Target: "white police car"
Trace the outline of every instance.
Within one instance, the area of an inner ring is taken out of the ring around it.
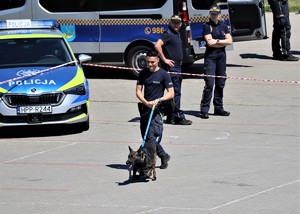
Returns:
[[[55,21],[47,20],[30,20],[12,20],[0,21],[0,127],[11,126],[55,124],[78,124],[82,130],[89,130],[89,91],[88,82],[80,65],[77,61],[70,47],[64,38],[62,34],[56,27]],[[90,60],[90,56],[80,54],[79,59],[80,63]]]

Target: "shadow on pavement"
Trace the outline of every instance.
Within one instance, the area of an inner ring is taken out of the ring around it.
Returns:
[[[263,59],[272,60],[272,57],[270,56],[262,55],[254,53],[247,53],[245,54],[240,54],[241,58],[244,59],[250,59],[248,58],[253,59]]]
[[[247,53],[243,54],[240,54],[241,58],[246,59],[261,59],[272,60],[272,56],[260,55],[261,54],[251,53]],[[294,55],[300,55],[300,51],[292,51],[290,52]],[[247,66],[250,67],[252,66]]]
[[[125,164],[109,164],[105,166],[115,169],[128,170],[128,166]]]
[[[129,184],[140,183],[146,183],[150,181],[148,179],[150,178],[142,177],[144,178],[140,178],[139,180],[133,180],[129,179],[125,181],[121,182],[115,182],[119,185],[117,186],[124,186]]]
[[[144,176],[137,180],[132,180],[130,173],[132,172],[128,171],[129,175],[128,178],[129,179],[122,182],[115,182],[119,185],[117,186],[122,186],[135,183],[144,183],[149,182],[149,178],[145,177]],[[105,166],[115,169],[128,170],[128,166],[125,164],[109,164]]]
[[[122,69],[109,68],[93,67],[87,66],[83,66],[83,69],[86,77],[92,79],[122,79],[135,80],[134,76],[131,73],[131,71]]]
[[[194,116],[195,117],[199,117],[200,111],[200,100],[199,103],[199,111],[191,110],[184,110],[184,114],[187,115]]]
[[[37,137],[41,137],[58,136],[76,134],[83,132],[81,131],[80,131],[78,127],[74,125],[46,125],[38,126],[40,125],[35,125],[33,126],[27,126],[7,127],[1,127],[0,130],[0,138],[16,138]]]

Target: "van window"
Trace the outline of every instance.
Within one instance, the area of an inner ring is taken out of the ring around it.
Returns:
[[[47,10],[51,12],[73,12],[96,11],[105,11],[124,10],[145,9],[149,9],[160,8],[165,4],[167,0],[116,0],[118,1],[110,0],[63,0],[65,1],[59,0],[40,0],[40,4]]]
[[[167,0],[120,0],[116,1],[110,0],[102,0],[101,3],[100,9],[103,11],[125,10],[144,9],[151,9],[160,8],[165,4]]]
[[[16,8],[21,7],[25,4],[26,0],[1,0],[0,9],[0,11],[3,10]]]
[[[206,10],[210,9],[210,8],[213,4],[217,4],[222,2],[226,3],[228,1],[226,0],[192,0],[192,7],[193,5],[194,9],[201,10]]]
[[[40,0],[40,3],[42,7],[43,7],[50,12],[75,12],[94,11],[98,11],[99,7],[99,0]]]

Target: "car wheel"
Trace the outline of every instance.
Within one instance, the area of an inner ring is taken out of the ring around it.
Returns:
[[[141,69],[143,69],[147,67],[146,59],[146,55],[148,51],[152,50],[150,47],[146,46],[137,46],[133,48],[128,52],[128,56],[126,62],[127,66],[131,68],[134,68],[131,73],[132,73],[133,77],[137,78]]]

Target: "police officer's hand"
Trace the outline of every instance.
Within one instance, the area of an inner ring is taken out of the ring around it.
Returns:
[[[207,41],[209,46],[211,46],[217,44],[217,40],[212,38],[213,39],[210,39]]]
[[[175,65],[173,60],[167,59],[163,62],[166,64],[171,67],[173,67]]]
[[[153,105],[156,106],[160,103],[160,100],[159,99],[155,99],[157,100],[148,101],[146,105],[150,108],[154,107],[153,106]]]

